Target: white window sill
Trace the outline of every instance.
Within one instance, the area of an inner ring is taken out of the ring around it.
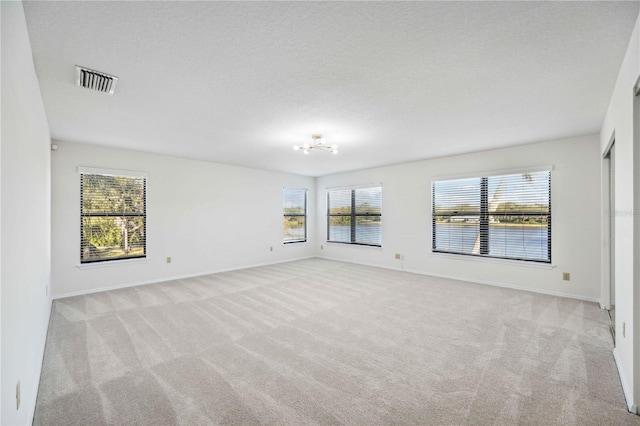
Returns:
[[[124,259],[107,261],[95,262],[75,265],[79,270],[91,269],[95,269],[114,266],[120,266],[134,264],[143,263],[147,263],[149,260],[149,256],[144,258]]]
[[[297,246],[304,245],[308,244],[308,240],[304,241],[300,241],[284,242],[282,244],[283,247]]]
[[[504,259],[467,255],[463,255],[451,253],[430,252],[430,256],[455,260],[471,261],[476,262],[499,264],[511,266],[526,267],[542,269],[552,269],[556,268],[556,265],[547,263],[543,263],[532,261],[527,261]]]
[[[323,243],[329,246],[339,247],[337,246],[344,247],[350,247],[368,250],[382,251],[383,247],[365,245],[357,244],[343,243],[330,241],[326,241],[327,242]]]

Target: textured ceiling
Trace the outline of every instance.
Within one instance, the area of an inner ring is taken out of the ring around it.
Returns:
[[[25,2],[24,6],[37,72],[53,138],[64,140],[139,150],[313,176],[597,132],[600,128],[640,5],[635,2]],[[120,77],[114,97],[74,87],[74,68],[78,64]],[[312,133],[321,133],[330,144],[338,143],[340,154],[293,152],[292,144],[308,142]]]

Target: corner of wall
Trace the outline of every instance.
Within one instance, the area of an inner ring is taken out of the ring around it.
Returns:
[[[315,198],[314,203],[315,223],[314,230],[315,232],[313,236],[312,241],[314,241],[313,254],[316,257],[323,257],[324,255],[323,246],[324,248],[324,240],[321,236],[319,229],[322,228],[318,225],[321,224],[324,219],[324,215],[320,213],[323,207],[320,203],[322,199],[321,194],[324,194],[324,189],[320,187],[320,177],[314,177],[314,192]]]
[[[0,359],[1,403],[0,424],[31,424],[34,414],[51,307],[51,296],[47,294],[51,279],[50,240],[51,231],[50,136],[46,115],[35,70],[25,16],[22,2],[0,2],[2,71],[1,123],[0,214],[2,233],[0,248],[0,279],[1,283],[0,310],[1,320],[0,343],[2,354]],[[20,381],[21,405],[17,406],[16,389]]]
[[[624,323],[626,326],[626,337],[617,338],[614,355],[627,402],[630,411],[636,413],[640,404],[640,261],[638,257],[640,253],[640,200],[639,195],[640,181],[640,104],[633,90],[640,75],[640,14],[639,14],[613,90],[600,133],[600,146],[602,155],[606,154],[614,136],[616,153],[615,170],[615,204],[612,208],[615,219],[614,235],[612,239],[615,245],[614,269],[615,283],[616,329],[621,330]],[[607,238],[604,220],[602,238]],[[603,207],[606,208],[606,201],[603,196]]]

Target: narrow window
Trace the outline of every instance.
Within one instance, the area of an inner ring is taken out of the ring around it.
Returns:
[[[283,191],[283,243],[305,242],[307,239],[306,219],[307,205],[307,189],[289,189],[285,188]]]
[[[81,263],[87,263],[146,257],[146,178],[81,172],[80,176],[81,214],[81,238],[80,253]]]
[[[333,242],[375,246],[381,247],[382,239],[381,216],[382,192],[382,187],[371,187],[367,188],[341,189],[327,191],[327,242]]]
[[[507,175],[450,180],[432,182],[432,250],[438,252],[551,263],[551,174],[549,170],[540,172],[512,174]]]

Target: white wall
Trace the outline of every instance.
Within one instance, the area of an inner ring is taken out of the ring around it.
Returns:
[[[2,317],[2,279],[1,281],[2,273],[2,258],[1,243],[0,245],[0,424],[2,421],[2,351],[2,333],[1,329]],[[0,169],[0,237],[2,233],[2,217],[1,213],[2,209],[2,195],[1,187],[2,181],[1,176],[2,174]],[[2,146],[1,139],[2,131],[2,116],[0,113],[0,165],[1,163],[1,156]],[[0,24],[2,21],[2,7],[0,7]],[[0,59],[2,56],[2,47],[0,42]],[[1,88],[2,86],[0,83],[0,99],[2,99],[2,92]],[[0,81],[1,79],[2,72],[0,66]],[[0,105],[0,111],[3,109]],[[1,35],[0,40],[1,42]]]
[[[633,410],[640,405],[640,196],[640,129],[634,129],[634,101],[637,109],[638,103],[634,96],[633,89],[640,75],[640,46],[639,23],[637,22],[619,74],[601,132],[600,150],[603,155],[615,134],[616,157],[615,174],[615,288],[616,330],[617,334],[615,354],[623,385],[629,406]],[[623,322],[626,329],[626,336],[622,335]]]
[[[600,299],[600,217],[599,140],[597,135],[587,136],[398,165],[322,177],[317,179],[317,196],[318,246],[322,241],[325,249],[317,251],[321,256],[411,271],[532,290],[596,301]],[[553,164],[552,181],[552,262],[554,267],[523,262],[490,260],[451,255],[431,253],[431,181],[437,179],[504,170],[517,172],[519,168],[535,167]],[[383,232],[381,249],[360,247],[326,242],[326,188],[380,182],[383,193]],[[571,272],[571,281],[562,281],[562,272]],[[394,253],[404,255],[404,261],[395,260]]]
[[[2,11],[1,41],[2,47],[1,73],[2,87],[1,174],[1,264],[2,306],[1,310],[2,382],[2,414],[1,421],[2,425],[31,424],[36,398],[51,302],[45,291],[50,282],[50,141],[48,125],[34,68],[22,3],[2,1],[0,6]],[[22,399],[20,409],[16,409],[16,382],[20,380]]]
[[[309,188],[309,230],[314,228],[314,178],[177,158],[173,157],[74,143],[55,141],[59,148],[52,155],[52,290],[54,298],[135,284],[145,283],[314,256],[314,235],[310,233],[308,242],[282,245],[282,187]],[[78,168],[82,166],[148,172],[147,191],[147,260],[141,261],[108,262],[79,268],[80,222],[80,201]],[[168,256],[172,256],[172,264],[165,263]]]

